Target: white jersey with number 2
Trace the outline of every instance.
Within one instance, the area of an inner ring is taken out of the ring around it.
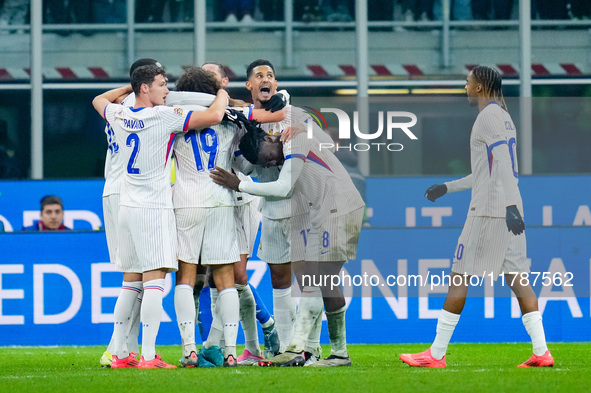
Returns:
[[[173,208],[172,201],[170,162],[172,147],[176,133],[186,131],[191,112],[178,108],[159,106],[149,108],[145,107],[135,109],[116,104],[110,104],[105,109],[105,118],[109,123],[114,131],[120,147],[124,166],[124,179],[121,189],[120,206],[151,208]]]

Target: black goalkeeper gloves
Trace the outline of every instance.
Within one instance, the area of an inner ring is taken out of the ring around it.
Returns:
[[[509,231],[511,231],[514,235],[518,235],[524,232],[525,226],[523,219],[520,214],[518,209],[517,209],[516,205],[506,206],[506,223]]]
[[[286,106],[288,101],[287,97],[283,94],[279,92],[275,94],[266,102],[262,104],[265,110],[269,111],[274,112],[278,111],[282,109]]]
[[[227,108],[225,111],[224,118],[223,116],[223,121],[229,121],[234,123],[238,126],[241,127],[243,124],[248,122],[248,120],[244,115],[242,112],[236,111],[232,109]]]
[[[425,193],[425,197],[432,202],[439,198],[447,193],[447,186],[444,184],[435,184],[428,188]]]

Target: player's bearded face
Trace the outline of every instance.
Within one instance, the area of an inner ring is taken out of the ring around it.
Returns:
[[[169,90],[167,87],[167,79],[161,75],[157,75],[152,83],[148,87],[148,93],[150,101],[153,105],[165,105],[165,99],[169,92]]]
[[[272,68],[266,65],[262,65],[254,68],[249,79],[246,83],[247,90],[250,90],[253,100],[262,103],[267,102],[276,92],[277,86],[277,82]]]

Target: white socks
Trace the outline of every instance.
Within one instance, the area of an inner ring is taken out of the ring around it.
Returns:
[[[127,337],[132,323],[133,309],[137,302],[138,295],[142,290],[142,281],[128,282],[124,281],[114,309],[114,328],[111,343],[109,346],[111,348],[110,352],[114,355],[121,359],[128,357],[130,349],[128,348]],[[137,335],[136,337],[136,348],[137,346]]]
[[[195,338],[195,317],[196,313],[193,295],[193,287],[186,284],[182,284],[175,287],[174,302],[176,315],[182,341],[183,349],[183,356],[186,357],[190,355],[192,351],[197,352]]]
[[[140,353],[139,349],[138,340],[141,320],[140,315],[143,296],[143,284],[141,287],[141,291],[138,295],[135,303],[133,307],[132,312],[130,323],[130,327],[127,336],[127,340],[128,350],[131,352]]]
[[[304,351],[308,352],[312,354],[318,358],[320,358],[322,353],[322,348],[320,344],[321,331],[322,327],[322,309],[316,320],[309,335],[305,346]]]
[[[345,319],[346,305],[341,308],[332,312],[326,312],[328,328],[329,338],[331,346],[331,355],[342,357],[348,357],[348,354],[346,346],[346,326]]]
[[[151,360],[155,358],[156,353],[155,346],[156,338],[159,328],[162,316],[162,302],[165,279],[155,279],[144,283],[144,294],[141,311],[141,318],[143,326],[142,341],[142,355],[145,360]]]
[[[436,359],[440,360],[445,356],[448,346],[455,328],[460,318],[460,314],[455,314],[445,310],[441,310],[438,320],[435,339],[431,347],[431,355]]]
[[[240,311],[239,310],[239,302],[238,293],[235,287],[227,288],[219,292],[216,308],[217,312],[221,315],[225,342],[224,351],[224,358],[232,354],[236,360],[236,341],[237,337]]]
[[[240,319],[244,333],[245,339],[245,349],[249,351],[252,355],[260,356],[260,348],[258,338],[258,330],[256,318],[256,303],[253,294],[249,285],[236,284],[236,288],[238,292],[239,300],[239,311]]]
[[[291,293],[291,287],[281,289],[277,289],[273,288],[273,304],[276,327],[280,342],[280,352],[284,352],[291,341],[294,329],[294,325],[296,310],[295,301]]]
[[[321,319],[324,304],[321,291],[319,287],[303,287],[301,298],[296,316],[294,332],[290,344],[287,349],[291,352],[300,352],[305,349],[308,338],[311,334],[318,319]]]
[[[210,348],[213,346],[220,346],[220,341],[223,336],[223,326],[221,316],[218,312],[219,308],[216,307],[218,296],[218,291],[214,288],[210,288],[211,305],[212,319],[212,323],[208,337],[205,343],[203,344],[205,348]]]
[[[548,349],[546,343],[545,335],[542,321],[542,317],[539,311],[535,311],[522,315],[522,321],[524,326],[532,341],[533,353],[538,356],[544,355]]]

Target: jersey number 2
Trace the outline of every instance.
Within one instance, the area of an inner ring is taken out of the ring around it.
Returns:
[[[197,137],[197,133],[193,130],[186,133],[185,138],[185,142],[190,143],[192,147],[197,169],[199,171],[205,171],[201,157],[201,150],[210,155],[207,164],[207,169],[211,170],[215,169],[215,163],[218,147],[218,140],[216,131],[210,128],[209,128],[199,132],[199,141]]]
[[[139,136],[135,133],[131,133],[128,137],[126,141],[127,147],[131,147],[133,143],[133,149],[127,167],[127,172],[130,174],[140,174],[140,169],[134,167],[135,161],[140,148],[140,141]]]

